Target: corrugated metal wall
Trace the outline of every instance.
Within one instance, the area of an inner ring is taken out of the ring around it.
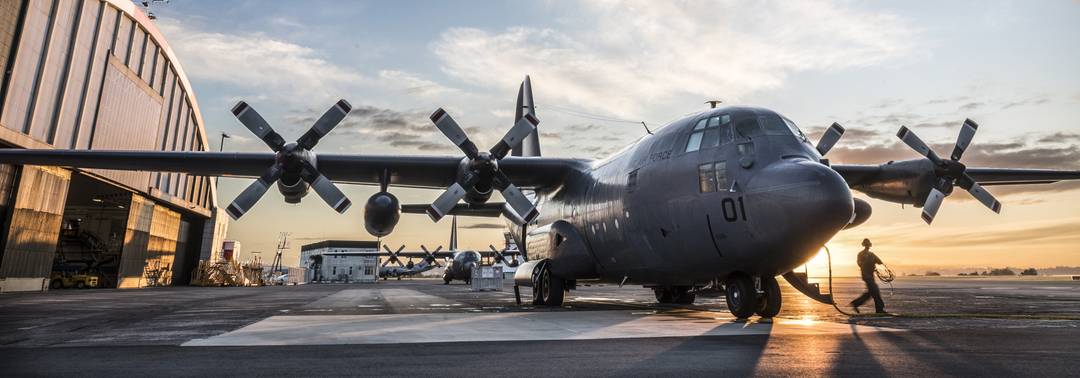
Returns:
[[[0,277],[48,277],[52,267],[70,180],[70,171],[53,167],[24,166],[19,177],[18,192],[11,214],[10,225],[4,245],[4,251],[0,265]]]

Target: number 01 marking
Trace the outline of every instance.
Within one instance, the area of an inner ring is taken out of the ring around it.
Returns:
[[[739,220],[746,221],[746,212],[743,197],[740,196],[736,198],[738,203],[736,206],[736,199],[728,198],[724,198],[721,203],[723,216],[726,221],[730,222],[734,222]]]

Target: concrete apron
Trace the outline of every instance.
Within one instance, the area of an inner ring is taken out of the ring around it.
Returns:
[[[728,316],[715,313],[689,310],[668,312],[616,310],[612,311],[567,311],[488,313],[451,313],[352,315],[296,315],[274,316],[237,330],[213,337],[189,341],[182,346],[328,345],[506,341],[537,340],[572,340],[673,337],[758,335],[795,335],[854,334],[901,331],[893,329],[826,322],[778,318],[771,322],[737,322]]]

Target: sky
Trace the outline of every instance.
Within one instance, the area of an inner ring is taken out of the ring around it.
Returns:
[[[544,156],[600,159],[642,136],[641,120],[653,128],[705,108],[704,100],[768,107],[792,119],[816,140],[827,125],[838,121],[849,131],[828,157],[837,164],[875,164],[919,157],[895,138],[896,129],[905,124],[941,153],[948,154],[965,117],[980,123],[979,133],[962,161],[971,166],[1080,169],[1080,1],[918,1],[896,2],[828,1],[669,1],[521,2],[213,1],[176,0],[150,9],[192,82],[214,150],[222,132],[229,134],[224,151],[269,151],[228,112],[242,98],[255,108],[287,139],[295,139],[339,97],[352,103],[355,111],[314,149],[318,152],[373,154],[460,155],[426,118],[438,106],[449,110],[481,148],[491,145],[511,126],[517,86],[526,74],[532,77]],[[855,195],[873,204],[873,218],[858,228],[841,232],[829,244],[838,274],[854,273],[854,257],[864,236],[875,240],[875,251],[895,270],[903,272],[997,266],[1040,267],[1080,264],[1080,184],[1060,184],[989,189],[1004,203],[1001,215],[994,214],[960,191],[947,198],[932,227],[920,221],[919,210]],[[293,244],[284,261],[296,265],[300,245],[326,239],[370,239],[362,224],[362,205],[378,188],[342,185],[355,206],[340,216],[313,195],[298,205],[287,205],[274,189],[229,230],[228,238],[241,241],[244,255],[257,251],[270,258],[279,232],[292,232]],[[446,245],[450,221],[434,224],[424,215],[404,215],[395,232],[382,240],[392,246]],[[502,221],[462,218],[460,234],[462,248],[483,249],[502,242]],[[225,207],[251,180],[221,178],[218,204]],[[391,188],[403,203],[429,203],[440,191]],[[826,268],[821,255],[809,264],[812,271]]]

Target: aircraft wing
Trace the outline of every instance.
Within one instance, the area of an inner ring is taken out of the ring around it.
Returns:
[[[258,177],[274,164],[276,155],[272,153],[175,152],[151,151],[13,149],[0,149],[0,163],[23,165],[38,165],[137,171],[182,172],[201,176]],[[454,184],[461,157],[444,156],[377,155],[321,154],[316,157],[317,169],[333,182],[378,185],[383,171],[389,172],[392,186],[441,189]],[[517,185],[527,188],[558,186],[571,170],[583,168],[587,162],[582,160],[539,157],[507,157],[499,161],[499,168]]]
[[[1080,171],[1031,169],[995,168],[966,168],[966,173],[979,184],[983,186],[1035,184],[1046,184],[1069,180],[1080,180]],[[837,171],[851,186],[870,183],[885,173],[887,165],[833,165],[832,168]]]
[[[460,203],[454,206],[447,215],[462,216],[489,217],[498,217],[504,214],[504,209],[505,203],[501,202],[491,202],[487,203],[474,205]],[[425,214],[430,205],[428,204],[403,204],[401,208],[402,213],[411,214]]]

